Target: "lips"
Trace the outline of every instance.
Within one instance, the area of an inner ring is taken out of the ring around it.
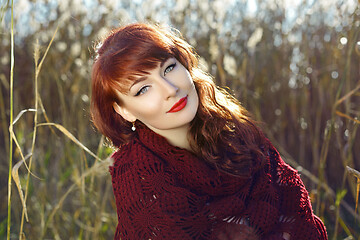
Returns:
[[[177,112],[181,110],[186,106],[188,97],[186,96],[182,98],[172,106],[172,108],[166,113],[172,113]]]

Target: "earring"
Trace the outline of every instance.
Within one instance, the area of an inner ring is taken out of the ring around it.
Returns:
[[[136,129],[135,122],[136,121],[132,122],[132,125],[131,130],[135,132]]]

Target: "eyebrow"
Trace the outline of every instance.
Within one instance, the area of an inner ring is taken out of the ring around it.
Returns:
[[[170,58],[168,58],[165,60],[160,62],[160,67],[163,67],[164,65]]]
[[[129,90],[135,85],[146,80],[147,78],[147,76],[142,76],[144,77],[141,77],[135,80],[129,88]]]

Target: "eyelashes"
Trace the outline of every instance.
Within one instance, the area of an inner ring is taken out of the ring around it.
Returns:
[[[146,91],[147,93],[147,90],[151,87],[149,86],[145,86],[141,87],[141,89],[134,95],[137,96],[144,94]]]
[[[175,68],[176,64],[177,63],[172,63],[174,64],[171,64],[165,69],[164,74],[165,75],[170,72]]]

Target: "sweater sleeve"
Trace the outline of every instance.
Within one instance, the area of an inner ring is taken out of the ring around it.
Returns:
[[[272,170],[273,180],[279,191],[280,201],[280,207],[281,215],[279,221],[280,223],[277,230],[289,239],[303,239],[326,240],[328,239],[324,224],[322,222],[313,212],[309,196],[307,191],[297,171],[284,162],[281,158],[279,154],[272,145],[269,152],[271,168]]]

